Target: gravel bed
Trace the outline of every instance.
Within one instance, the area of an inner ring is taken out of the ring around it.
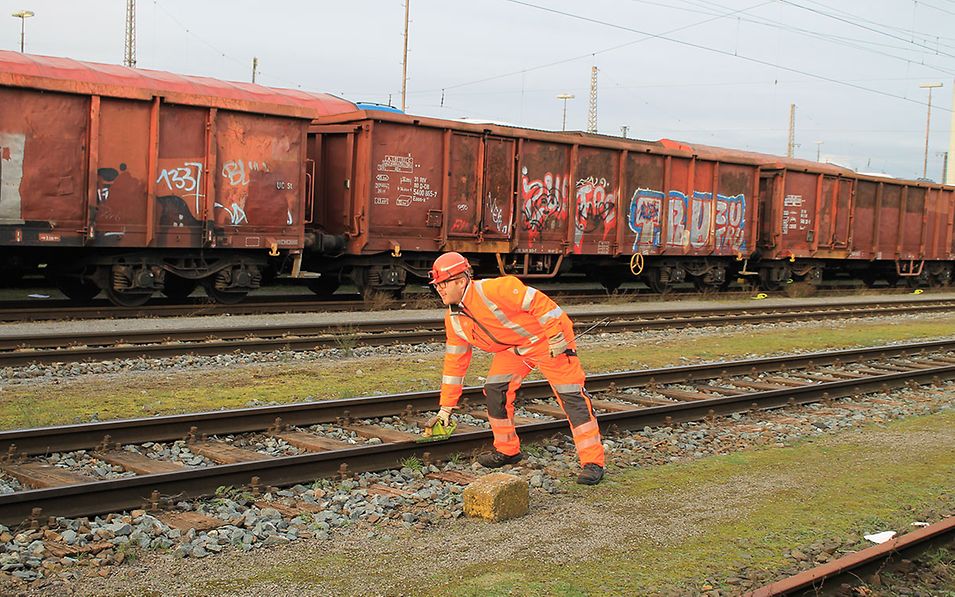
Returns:
[[[490,429],[490,425],[486,420],[478,418],[466,413],[455,411],[454,416],[455,420],[460,424],[487,429]],[[428,416],[429,416],[436,413],[429,413]]]
[[[341,441],[350,444],[358,445],[365,444],[380,444],[382,440],[375,438],[363,438],[353,431],[345,430],[332,423],[326,423],[309,426],[305,429],[331,439]]]
[[[455,471],[477,476],[488,472],[477,463],[456,457],[451,462],[427,466],[411,458],[400,469],[357,474],[345,479],[323,479],[254,496],[245,488],[222,488],[215,498],[177,502],[175,510],[197,512],[223,520],[223,526],[211,531],[181,531],[164,524],[157,515],[140,510],[102,517],[72,519],[58,518],[52,527],[32,530],[0,528],[0,569],[23,581],[37,581],[30,586],[38,590],[76,588],[76,579],[110,575],[110,566],[124,563],[132,552],[148,559],[150,551],[171,551],[174,557],[200,559],[225,551],[248,551],[304,540],[323,542],[351,536],[378,537],[400,529],[423,529],[462,517],[462,485],[425,476],[442,471]],[[914,415],[955,408],[955,383],[946,383],[943,387],[917,390],[902,389],[888,393],[780,409],[776,411],[735,415],[715,419],[605,436],[609,475],[624,467],[659,465],[768,445],[783,446],[797,440]],[[548,496],[558,499],[564,485],[572,483],[578,469],[574,445],[567,435],[524,446],[525,459],[503,470],[527,479],[537,502]],[[792,570],[802,569],[860,545],[858,537],[835,544],[825,541],[791,550]],[[742,590],[788,572],[744,570],[731,579]],[[142,445],[146,453],[179,450],[180,457],[186,452],[179,443]],[[376,422],[405,430],[412,429],[389,416]],[[63,555],[63,545],[86,549],[86,553]],[[335,426],[312,426],[332,435]],[[353,444],[363,440],[348,435]]]
[[[738,308],[741,312],[756,307],[760,308],[799,305],[825,304],[830,302],[890,305],[894,303],[912,301],[913,295],[869,295],[841,297],[770,298],[756,302],[746,299],[713,298],[704,300],[677,295],[669,296],[664,300],[632,302],[625,296],[587,304],[566,304],[565,309],[572,317],[581,313],[594,314],[625,311],[638,316],[642,313],[662,310],[673,311],[691,311],[708,308]],[[118,333],[133,330],[213,329],[232,324],[237,328],[260,327],[264,322],[262,315],[202,315],[177,317],[151,317],[136,319],[88,319],[72,321],[0,322],[0,337],[28,334],[57,334],[77,332]],[[267,324],[276,327],[299,324],[340,324],[343,320],[351,322],[357,321],[408,320],[426,317],[440,318],[444,315],[436,296],[431,303],[398,303],[377,311],[286,313],[267,314]],[[920,299],[928,301],[955,299],[955,293],[933,290],[931,296],[923,295]],[[547,288],[538,288],[549,293]]]
[[[284,440],[280,439],[264,434],[243,434],[241,435],[228,435],[217,438],[236,447],[254,451],[274,457],[292,456],[302,454],[306,452],[289,444]]]
[[[224,551],[247,551],[306,539],[322,541],[358,534],[374,536],[389,532],[387,528],[423,529],[461,516],[461,485],[424,477],[425,473],[449,470],[478,474],[487,472],[476,463],[454,462],[428,467],[412,461],[399,470],[361,474],[345,480],[320,480],[309,486],[299,485],[256,498],[241,490],[226,488],[214,499],[176,503],[178,510],[200,512],[227,522],[217,530],[184,533],[165,524],[148,512],[138,511],[88,519],[58,519],[53,527],[30,530],[0,528],[0,569],[23,581],[38,581],[20,586],[42,592],[53,587],[76,588],[75,579],[109,575],[110,566],[124,563],[131,552],[147,558],[150,551],[170,551],[179,558],[203,558]],[[760,445],[783,445],[799,439],[951,407],[955,390],[946,383],[946,395],[921,400],[905,389],[873,397],[891,404],[862,399],[786,408],[772,414],[744,415],[605,437],[610,475],[615,467],[648,466],[732,452]],[[162,372],[187,367],[199,370],[278,362],[302,363],[346,357],[401,355],[443,352],[443,344],[335,349],[308,352],[128,360],[111,362],[0,369],[3,385],[48,383],[94,373],[120,378],[132,371]],[[572,483],[579,466],[571,438],[565,437],[525,446],[525,459],[517,466],[504,469],[527,479],[536,495],[560,495],[564,484]],[[184,441],[154,442],[123,448],[153,458],[178,461],[190,466],[210,466],[216,463],[192,453]],[[636,346],[671,340],[673,331],[662,330],[619,334],[594,333],[582,339],[581,346]],[[81,452],[48,455],[49,463],[105,478],[128,475]],[[268,436],[251,434],[237,438],[243,447],[279,456],[300,453],[296,448]],[[834,554],[855,544],[847,540],[838,546],[806,546],[792,552],[793,568],[809,567],[821,552]],[[313,425],[306,429],[351,444],[378,443],[332,424]],[[819,327],[815,322],[751,325],[754,333]],[[856,321],[921,321],[933,315],[913,315],[841,321],[831,324],[832,329],[851,326]],[[319,510],[290,517],[264,503],[273,500],[282,505],[307,504]],[[366,422],[418,434],[419,426],[388,417]],[[681,329],[681,337],[690,338],[725,334],[724,328]],[[85,553],[61,556],[54,552],[59,545],[94,547]],[[0,493],[22,490],[18,481],[0,474]],[[460,423],[487,428],[487,422],[467,415],[456,415]],[[753,586],[761,577],[741,572],[740,587]],[[517,413],[525,417],[551,419],[518,407]],[[648,392],[644,389],[621,390],[621,395]]]
[[[119,478],[135,476],[135,474],[127,472],[121,467],[107,463],[89,454],[87,450],[80,450],[72,452],[54,453],[33,459],[36,462],[49,464],[99,480]]]
[[[415,423],[411,423],[404,421],[398,416],[390,416],[386,417],[365,419],[360,422],[363,424],[367,424],[379,426],[388,429],[395,430],[416,435],[420,435],[423,431],[422,427]]]
[[[0,473],[0,495],[14,493],[23,490],[22,484],[16,479],[4,473]]]
[[[124,445],[125,450],[146,456],[157,460],[174,461],[188,466],[197,467],[214,466],[216,463],[203,456],[193,453],[189,450],[187,441],[179,440],[171,443],[161,442],[149,442],[139,445]]]
[[[202,371],[218,371],[244,366],[271,364],[304,364],[349,358],[444,353],[444,343],[371,347],[337,348],[301,352],[279,351],[259,353],[200,356],[187,355],[155,359],[138,358],[96,362],[21,366],[0,368],[0,382],[7,386],[54,383],[83,376],[104,376],[121,380],[128,373],[158,373],[188,369]],[[579,344],[584,351],[589,346],[611,347],[616,346],[640,346],[672,340],[673,330],[646,330],[648,331],[618,333],[592,332],[580,340]],[[913,314],[879,317],[847,319],[827,323],[830,329],[848,328],[860,322],[875,323],[890,323],[932,321],[938,314]],[[792,322],[748,325],[753,334],[770,333],[786,330],[813,329],[820,327],[818,322]],[[680,329],[680,337],[686,340],[726,334],[725,327]],[[685,364],[703,361],[686,359]]]

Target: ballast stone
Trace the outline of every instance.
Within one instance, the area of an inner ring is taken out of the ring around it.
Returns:
[[[479,517],[492,522],[497,522],[519,517],[525,515],[529,509],[529,490],[527,481],[515,476],[503,473],[490,473],[470,483],[463,492],[463,508],[466,515],[472,517]]]

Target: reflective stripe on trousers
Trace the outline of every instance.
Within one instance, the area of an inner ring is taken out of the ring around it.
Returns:
[[[512,419],[500,419],[489,416],[488,421],[491,427],[494,438],[493,443],[495,450],[506,455],[514,455],[520,452],[520,444],[516,429]]]
[[[512,443],[502,435],[500,447],[498,443],[498,433],[492,418],[507,422],[513,430],[514,399],[524,377],[536,366],[550,383],[559,404],[568,419],[581,464],[594,463],[604,467],[605,457],[597,421],[594,415],[589,395],[584,388],[585,375],[577,358],[564,355],[552,358],[547,355],[538,358],[522,357],[507,350],[494,355],[484,389],[488,407],[489,421],[495,434],[495,449],[506,454],[515,454],[519,449],[519,441],[515,435]]]

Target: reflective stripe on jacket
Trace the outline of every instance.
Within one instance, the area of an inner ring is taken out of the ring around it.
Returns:
[[[456,405],[462,390],[464,376],[470,363],[472,346],[491,353],[514,348],[519,353],[541,342],[564,338],[563,330],[568,330],[568,335],[572,335],[570,320],[558,305],[543,293],[527,286],[516,277],[506,276],[498,278],[470,282],[460,305],[451,306],[445,315],[446,343],[440,404],[444,406]]]

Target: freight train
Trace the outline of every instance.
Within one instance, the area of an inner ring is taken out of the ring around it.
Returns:
[[[400,292],[407,284],[424,281],[434,255],[451,249],[469,255],[480,275],[511,274],[534,280],[581,272],[612,290],[627,280],[639,280],[660,292],[687,281],[703,289],[720,289],[741,276],[773,290],[794,282],[810,288],[835,273],[873,282],[947,285],[952,278],[955,187],[866,175],[833,165],[664,140],[654,142],[420,117],[349,102],[334,96],[0,51],[0,265],[10,274],[41,271],[68,296],[83,301],[101,292],[118,305],[140,305],[157,291],[172,297],[186,296],[200,284],[215,301],[237,302],[277,271],[304,278],[315,293],[329,294],[345,281],[365,291]]]

